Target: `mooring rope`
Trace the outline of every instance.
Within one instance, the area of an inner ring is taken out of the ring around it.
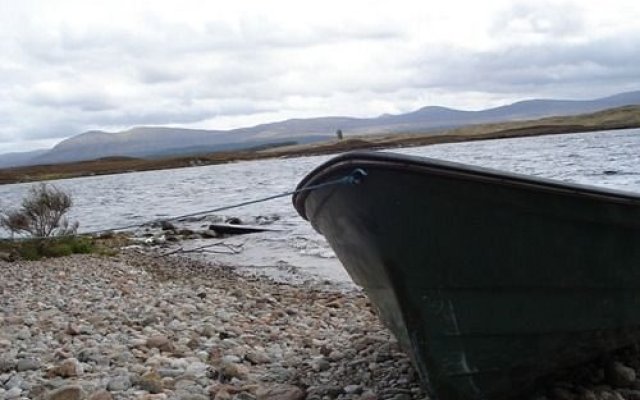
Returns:
[[[311,191],[332,186],[347,184],[358,184],[368,174],[363,169],[357,168],[349,174],[341,178],[319,184],[306,186],[302,188],[278,194],[260,198],[224,206],[166,218],[158,218],[134,224],[125,225],[112,228],[91,231],[74,234],[52,236],[51,239],[82,235],[95,235],[143,227],[157,223],[173,221],[191,217],[214,213],[242,207],[292,195],[303,192]],[[26,239],[28,238],[16,238],[13,240]],[[39,238],[43,240],[49,238]]]

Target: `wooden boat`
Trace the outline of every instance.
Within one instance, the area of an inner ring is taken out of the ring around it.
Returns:
[[[362,286],[378,309],[382,319],[411,356],[427,389],[439,399],[452,400],[521,398],[551,371],[579,363],[601,354],[636,342],[640,335],[640,195],[519,175],[443,161],[391,154],[355,152],[336,157],[310,173],[299,185],[293,199],[296,210],[324,235],[355,282]],[[353,173],[360,170],[359,184],[322,185]]]

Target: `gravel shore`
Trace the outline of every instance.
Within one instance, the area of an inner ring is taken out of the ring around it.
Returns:
[[[241,276],[228,269],[177,257],[155,257],[151,254],[130,250],[113,257],[82,255],[31,262],[0,262],[0,304],[0,399],[182,399],[186,400],[223,399],[387,399],[404,400],[425,398],[409,360],[386,329],[382,327],[365,296],[357,291],[339,292],[330,285],[292,285],[273,282],[267,279]]]
[[[227,268],[179,257],[158,257],[151,251],[127,250],[113,257],[82,255],[31,262],[0,262],[0,399],[93,400],[123,399],[242,400],[386,399],[405,400],[428,398],[420,387],[416,373],[390,333],[381,325],[366,297],[357,290],[341,291],[331,284],[314,283],[294,285],[240,275]],[[582,366],[552,380],[532,400],[640,400],[640,351],[634,347],[604,360]]]

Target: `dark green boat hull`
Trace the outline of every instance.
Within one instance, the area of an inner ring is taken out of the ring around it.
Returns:
[[[299,185],[299,189],[339,179],[360,168],[368,174],[358,184],[330,186],[298,193],[294,198],[296,209],[326,238],[356,283],[362,286],[380,312],[382,318],[410,354],[427,388],[442,400],[495,399],[517,398],[534,386],[537,380],[554,370],[590,359],[600,354],[635,342],[640,336],[640,199],[639,195],[528,177],[435,160],[381,153],[351,153],[333,159],[307,176]]]

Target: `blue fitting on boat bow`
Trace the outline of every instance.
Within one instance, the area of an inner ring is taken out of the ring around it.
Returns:
[[[351,184],[357,184],[361,183],[364,178],[368,175],[366,171],[360,168],[356,168],[350,175],[346,177],[347,182]]]

